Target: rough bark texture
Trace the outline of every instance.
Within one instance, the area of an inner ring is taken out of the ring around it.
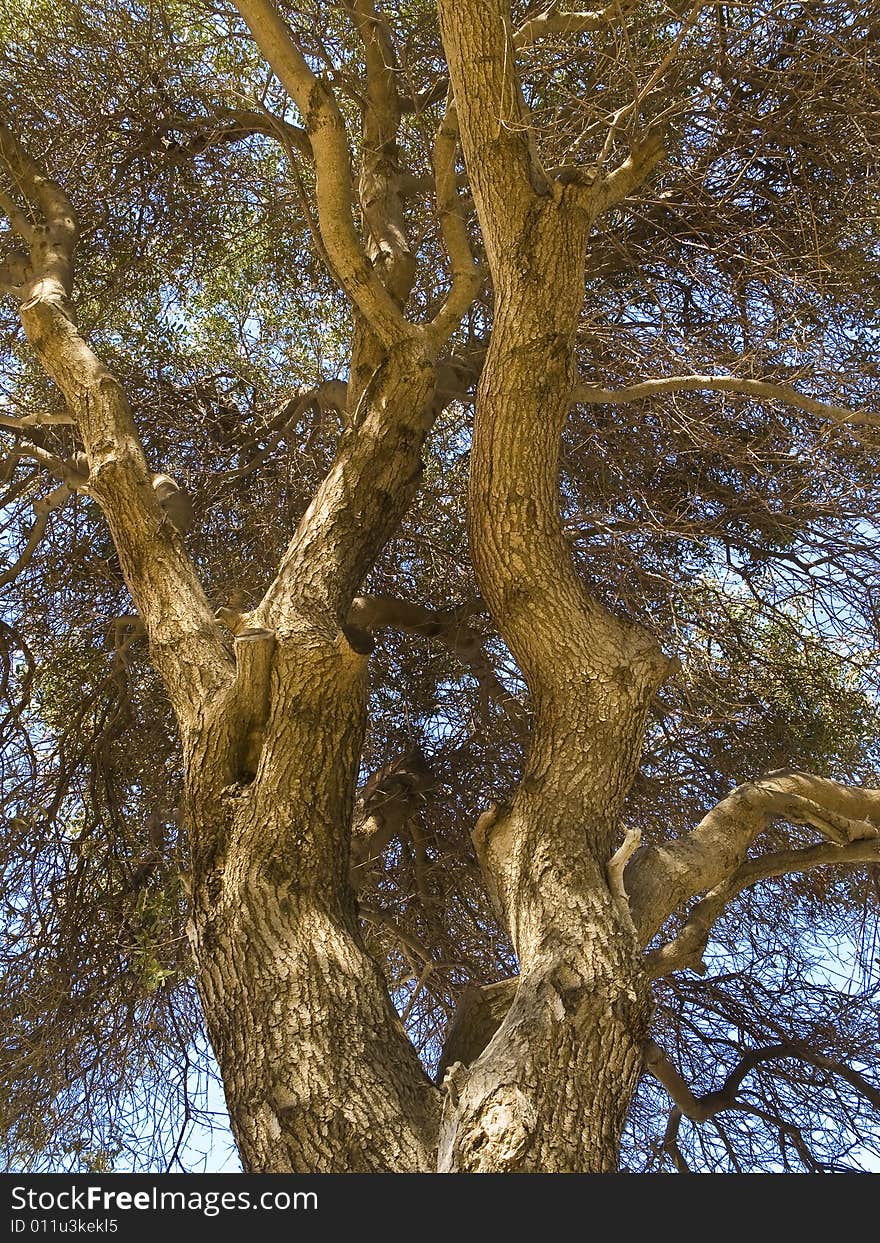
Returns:
[[[62,393],[82,441],[71,483],[100,504],[182,734],[192,863],[191,936],[203,1006],[246,1171],[614,1171],[629,1105],[645,1063],[695,1118],[729,1106],[745,1070],[708,1104],[696,1101],[648,1040],[652,977],[699,964],[711,927],[732,896],[761,879],[836,861],[880,860],[880,791],[856,791],[801,773],[775,773],[737,788],[686,837],[635,852],[632,833],[615,857],[621,807],[636,771],[648,707],[669,666],[649,633],[610,614],[583,588],[569,557],[558,510],[559,445],[570,402],[608,402],[653,391],[736,385],[725,377],[682,376],[620,390],[576,385],[573,352],[594,220],[641,183],[663,154],[660,135],[648,127],[618,167],[548,173],[540,166],[516,72],[516,50],[548,34],[602,27],[603,13],[536,15],[514,34],[508,0],[438,0],[452,90],[433,150],[437,218],[449,262],[449,289],[429,323],[411,324],[403,314],[413,284],[414,252],[407,237],[397,136],[402,111],[390,32],[370,0],[344,5],[364,52],[361,165],[354,195],[348,137],[333,87],[315,73],[269,0],[237,0],[238,10],[301,115],[295,146],[313,158],[319,247],[352,307],[355,328],[344,400],[346,426],[330,469],[292,534],[274,580],[250,614],[224,610],[235,640],[223,636],[178,531],[163,507],[123,389],[79,333],[70,304],[77,221],[71,204],[0,121],[0,160],[26,209],[0,202],[25,250],[4,262],[2,288],[17,298],[28,342]],[[427,1079],[359,933],[355,886],[433,778],[426,765],[395,786],[385,771],[384,803],[360,805],[354,849],[355,785],[364,737],[369,631],[387,625],[441,639],[506,711],[527,748],[523,777],[507,805],[492,805],[474,827],[473,840],[485,884],[518,954],[520,977],[466,995],[444,1053],[442,1092]],[[473,562],[482,598],[529,685],[532,716],[509,701],[464,610],[437,611],[384,596],[354,595],[416,494],[425,439],[442,405],[467,388],[481,367],[471,454],[468,524]],[[490,343],[467,358],[438,360],[480,282],[456,196],[458,127],[495,292]],[[815,827],[823,844],[754,858],[748,851],[773,818]],[[696,897],[675,939],[644,956],[647,940]],[[793,400],[788,389],[748,380],[747,391]],[[843,421],[847,411],[802,399],[802,408]]]
[[[77,227],[73,207],[5,128],[0,128],[0,153],[45,221],[39,233],[21,224],[30,255],[20,265],[21,316],[29,341],[67,401],[85,445],[89,490],[106,513],[125,577],[150,641],[151,656],[169,691],[183,739],[187,820],[191,837],[192,941],[207,1024],[223,1078],[232,1125],[246,1171],[414,1171],[434,1168],[439,1100],[392,1007],[381,973],[363,949],[348,872],[354,794],[365,721],[366,655],[344,621],[356,586],[400,520],[417,486],[422,445],[438,409],[435,397],[436,356],[443,338],[407,324],[355,243],[345,196],[319,195],[323,229],[339,253],[339,269],[361,294],[370,350],[381,359],[357,397],[357,416],[339,444],[335,461],[294,533],[275,579],[257,610],[236,620],[233,660],[181,541],[159,505],[129,407],[119,384],[78,333],[69,305]],[[317,153],[339,155],[338,115],[326,93],[308,124]],[[309,73],[270,12],[272,44],[307,78]]]
[[[264,741],[256,773],[249,783],[245,773],[222,785],[216,774],[235,769],[236,747],[230,733],[226,760],[215,748],[227,722],[206,720],[204,754],[191,758],[189,800],[194,834],[192,934],[200,969],[200,987],[212,1042],[222,1069],[230,1116],[246,1170],[261,1172],[423,1170],[432,1169],[436,1130],[436,1097],[392,1007],[379,970],[363,949],[346,868],[355,778],[362,740],[365,658],[350,649],[343,635],[304,631],[275,646]]]
[[[417,481],[420,447],[429,427],[433,369],[419,352],[414,370],[392,365],[363,401],[363,413],[291,541],[275,582],[247,622],[271,649],[265,690],[250,661],[242,668],[242,635],[235,640],[240,683],[205,719],[199,748],[189,759],[191,820],[193,827],[193,936],[206,1019],[223,1076],[230,1116],[246,1169],[254,1171],[423,1171],[434,1167],[437,1097],[394,1012],[380,971],[363,949],[348,872],[356,775],[363,742],[368,644],[356,652],[357,637],[337,617],[344,615],[354,586],[397,523]]]
[[[579,585],[564,544],[559,515],[557,454],[572,387],[572,340],[582,300],[588,234],[608,188],[551,182],[538,165],[528,139],[527,116],[516,79],[507,4],[440,3],[441,22],[472,184],[497,296],[492,338],[478,391],[471,474],[469,528],[475,569],[483,596],[530,686],[535,716],[524,776],[510,808],[495,809],[480,819],[473,836],[486,881],[511,932],[522,970],[513,1003],[499,1030],[472,1066],[448,1070],[439,1159],[441,1169],[489,1171],[605,1171],[617,1168],[620,1135],[639,1074],[651,1004],[629,913],[609,890],[604,867],[612,851],[620,806],[635,773],[647,707],[666,667],[650,636],[611,617]]]

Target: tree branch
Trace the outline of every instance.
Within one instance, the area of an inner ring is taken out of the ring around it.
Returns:
[[[497,297],[489,359],[478,393],[469,482],[469,535],[478,586],[529,687],[535,712],[524,775],[511,807],[480,818],[474,833],[483,874],[506,918],[526,976],[531,968],[529,953],[589,895],[617,910],[604,872],[616,824],[606,807],[631,780],[632,738],[667,665],[653,640],[639,628],[617,621],[587,592],[573,567],[559,517],[558,463],[571,383],[572,341],[583,298],[584,263],[593,211],[585,210],[577,184],[552,184],[533,155],[530,123],[517,80],[507,2],[440,0],[441,28],[461,126],[461,138]]]
[[[335,273],[346,293],[385,346],[405,335],[406,325],[398,306],[371,266],[355,230],[352,215],[351,159],[343,119],[331,88],[313,73],[271,0],[237,0],[236,6],[269,64],[299,109],[314,157],[316,174],[316,202],[322,239]]]
[[[440,410],[465,393],[479,375],[484,356],[483,346],[434,362],[430,350],[426,356],[418,340],[393,349],[378,364],[340,442],[334,462],[302,519],[260,608],[260,625],[278,626],[308,599],[311,607],[327,610],[340,622],[345,622],[355,591],[378,551],[400,520],[419,483],[421,446]]]
[[[614,170],[586,186],[579,192],[579,196],[594,218],[618,204],[642,184],[651,171],[665,156],[664,138],[665,126],[653,125],[646,130],[643,136],[633,142],[629,156]]]
[[[624,872],[628,861],[640,846],[642,834],[638,827],[627,831],[621,845],[610,858],[606,866],[606,873],[611,891],[622,905],[628,909],[628,900],[624,883]]]
[[[745,861],[751,844],[775,817],[814,826],[834,843],[820,854],[795,852],[783,858],[804,860],[811,867],[820,862],[856,862],[877,858],[880,829],[880,790],[858,789],[798,771],[780,770],[739,786],[708,813],[690,835],[641,849],[631,860],[626,870],[626,885],[634,922],[643,944],[649,940],[671,914],[700,892],[708,895],[693,911],[674,949],[665,947],[649,956],[653,975],[677,968],[669,963],[690,960],[703,949],[709,929],[736,891],[737,877],[743,880],[742,888],[761,879],[761,861]]]
[[[468,156],[468,169],[490,259],[503,238],[522,230],[535,194],[550,197],[551,184],[537,157],[527,108],[518,82],[508,0],[481,0],[480,5],[466,5],[449,0],[440,0],[439,9],[441,32]],[[479,64],[478,77],[471,72],[473,64]]]
[[[687,1174],[692,1173],[678,1145],[678,1136],[682,1115],[682,1111],[675,1105],[670,1111],[662,1142],[659,1151],[668,1153],[676,1171],[681,1174]]]
[[[350,873],[352,884],[356,892],[363,886],[370,865],[377,859],[394,836],[399,835],[422,804],[426,792],[435,786],[436,778],[422,752],[415,748],[373,773],[360,792],[356,802],[351,844]]]
[[[237,6],[278,78],[298,106],[315,156],[317,209],[321,241],[333,268],[357,311],[348,393],[349,425],[330,470],[300,522],[254,620],[269,629],[286,628],[305,615],[343,624],[353,593],[415,495],[420,478],[422,446],[436,415],[436,360],[443,334],[407,323],[400,309],[412,277],[399,197],[396,140],[399,108],[387,34],[370,0],[359,0],[351,6],[365,45],[369,64],[368,103],[364,113],[365,152],[361,190],[377,265],[374,271],[356,233],[352,219],[350,155],[342,117],[331,89],[313,73],[270,0],[242,0]],[[441,327],[447,335],[455,326],[450,315]]]
[[[260,444],[261,448],[242,466],[214,474],[211,481],[218,482],[242,478],[251,474],[263,464],[284,437],[293,422],[312,406],[322,411],[336,410],[342,413],[345,409],[347,386],[343,380],[328,380],[309,390],[283,402],[280,409],[259,435],[246,441],[239,450],[239,459]]]
[[[386,628],[392,628],[436,639],[444,644],[470,672],[486,697],[497,703],[521,734],[526,730],[528,721],[526,709],[503,685],[485,652],[482,635],[467,624],[467,617],[485,608],[479,599],[450,610],[432,610],[420,605],[388,596],[358,596],[353,599],[347,622],[368,631]]]
[[[401,114],[397,86],[396,57],[390,30],[377,13],[373,0],[354,0],[346,6],[364,46],[367,91],[363,107],[363,145],[359,183],[359,199],[370,237],[367,253],[397,305],[403,306],[410,293],[415,273],[416,261],[408,240],[400,190],[401,176],[397,137]]]
[[[748,1051],[727,1077],[722,1088],[701,1098],[695,1096],[663,1050],[652,1040],[645,1045],[645,1065],[647,1070],[662,1084],[681,1113],[692,1121],[703,1122],[726,1110],[740,1108],[737,1093],[743,1081],[756,1067],[764,1062],[795,1056],[790,1046],[780,1045]]]
[[[21,460],[32,460],[43,466],[59,479],[63,479],[66,465],[62,459],[39,446],[22,440],[0,465],[0,479],[6,480],[11,478],[17,463]],[[84,478],[79,482],[85,482]]]
[[[747,861],[726,881],[712,889],[693,909],[680,931],[671,941],[645,955],[645,968],[651,978],[658,978],[683,969],[690,969],[700,974],[705,970],[702,960],[712,928],[730,903],[739,893],[761,881],[828,865],[880,863],[880,838],[862,838],[841,846],[834,843],[827,843],[803,849],[778,852]]]
[[[0,262],[0,292],[12,296],[17,301],[21,301],[23,296],[22,290],[30,274],[30,269],[28,257],[17,251],[9,254]]]
[[[197,117],[173,116],[165,119],[147,138],[140,148],[150,151],[164,151],[167,156],[177,158],[193,158],[217,142],[232,143],[258,134],[278,140],[283,136],[287,144],[302,157],[310,162],[314,159],[312,146],[305,130],[273,114],[244,108],[223,108],[215,116]],[[192,134],[190,138],[183,142],[168,138],[173,133]]]
[[[30,246],[34,240],[34,229],[26,217],[19,209],[10,196],[0,188],[0,208],[7,215],[12,231]],[[0,142],[2,142],[2,130],[0,130]]]
[[[16,432],[42,426],[56,425],[75,426],[77,421],[74,416],[68,413],[36,413],[28,415],[17,417],[0,414],[0,426]]]
[[[717,391],[782,401],[799,409],[839,423],[880,427],[880,417],[864,412],[823,402],[803,394],[787,384],[738,377],[691,374],[649,379],[615,390],[604,389],[599,386],[582,383],[572,390],[572,404],[618,404],[636,401],[658,395],[689,391]]]
[[[477,295],[482,279],[482,272],[475,260],[469,239],[455,171],[455,160],[459,134],[457,110],[450,90],[444,116],[438,128],[432,154],[437,206],[442,235],[451,266],[451,287],[443,305],[432,321],[431,329],[444,341],[463,316]]]
[[[529,48],[540,40],[549,36],[605,30],[613,23],[620,22],[636,5],[635,0],[625,0],[625,3],[613,3],[600,10],[568,13],[555,12],[555,6],[551,6],[543,13],[527,20],[513,35],[513,46],[518,50]]]
[[[36,518],[24,548],[13,565],[0,575],[0,588],[14,581],[31,561],[45,533],[50,513],[59,508],[66,502],[71,493],[66,484],[62,484],[42,499],[35,502],[33,506]]]
[[[13,213],[9,220],[28,246],[30,272],[25,269],[19,255],[20,275],[31,280],[24,297],[32,299],[40,294],[65,302],[72,290],[72,263],[79,230],[72,204],[60,187],[49,178],[19,143],[4,119],[0,115],[0,165],[5,165],[7,172],[36,215],[42,217],[41,223],[31,225],[15,207],[8,195],[2,205]]]
[[[875,1107],[880,1107],[880,1091],[862,1075],[844,1064],[817,1053],[798,1042],[792,1041],[747,1051],[726,1078],[721,1088],[702,1097],[696,1097],[663,1050],[653,1040],[645,1044],[645,1067],[666,1089],[678,1110],[692,1121],[703,1122],[726,1110],[750,1108],[736,1098],[744,1081],[751,1072],[764,1063],[788,1059],[796,1059],[843,1078]]]
[[[197,576],[157,497],[128,402],[118,381],[96,356],[76,328],[70,309],[74,250],[78,234],[77,218],[70,200],[27,153],[6,125],[0,120],[0,160],[43,223],[35,225],[19,309],[26,336],[48,375],[56,382],[75,418],[85,449],[82,489],[98,500],[110,527],[124,576],[147,627],[153,659],[165,683],[184,733],[197,715],[201,703],[227,684],[232,676],[230,662]],[[60,418],[34,418],[34,425]]]
[[[314,154],[308,134],[304,129],[269,111],[260,111],[243,108],[219,108],[215,115],[194,117],[176,115],[167,117],[134,151],[164,152],[171,161],[195,158],[216,143],[232,144],[256,135],[268,137],[278,140],[288,153],[292,151],[308,163],[314,166]],[[432,193],[435,189],[435,178],[429,175],[419,176],[400,170],[397,176],[397,192],[404,199]],[[459,174],[455,180],[456,188],[468,185],[467,175]],[[401,112],[407,111],[404,99],[399,100]],[[181,140],[171,136],[175,134],[192,136]]]

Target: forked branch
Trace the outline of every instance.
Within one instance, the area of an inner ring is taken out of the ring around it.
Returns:
[[[333,92],[326,82],[315,74],[295,42],[287,25],[269,0],[237,0],[236,6],[273,71],[299,109],[314,157],[316,176],[316,203],[323,245],[344,290],[380,340],[387,346],[405,334],[406,325],[399,308],[371,265],[355,230],[352,214],[351,158],[344,122]]]
[[[732,1071],[727,1076],[722,1087],[702,1097],[696,1097],[663,1049],[652,1040],[645,1045],[645,1067],[664,1087],[682,1115],[696,1122],[703,1122],[726,1110],[749,1109],[748,1104],[740,1099],[739,1092],[746,1078],[761,1064],[787,1059],[798,1059],[818,1069],[841,1077],[876,1107],[880,1107],[880,1091],[862,1075],[844,1064],[819,1054],[799,1043],[789,1042],[746,1051]]]
[[[827,864],[880,862],[880,790],[854,788],[803,772],[781,769],[738,787],[707,814],[697,827],[685,837],[644,848],[631,859],[626,872],[626,885],[633,919],[643,944],[650,939],[673,913],[699,894],[705,895],[691,912],[674,940],[647,955],[649,971],[654,977],[689,965],[698,970],[711,928],[732,899],[745,888],[767,878]],[[816,846],[771,854],[755,859],[746,858],[750,846],[773,821],[779,819],[816,828],[827,841]]]

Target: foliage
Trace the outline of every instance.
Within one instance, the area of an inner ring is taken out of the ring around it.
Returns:
[[[186,542],[214,607],[258,600],[343,431],[337,411],[294,400],[327,380],[346,379],[353,319],[313,240],[313,170],[265,119],[299,120],[226,0],[86,0],[78,5],[0,3],[0,78],[14,124],[82,213],[76,305],[80,327],[126,386],[152,469],[172,472],[192,495],[198,519]],[[78,495],[53,514],[33,556],[4,587],[4,657],[1,1135],[10,1168],[172,1167],[192,1124],[207,1118],[203,1077],[211,1072],[187,941],[187,836],[180,814],[181,759],[163,689],[149,664],[105,523],[95,504]],[[612,390],[648,376],[716,372],[791,384],[827,403],[877,409],[878,228],[870,18],[835,0],[714,6],[689,13],[647,0],[607,31],[552,37],[522,51],[522,80],[546,168],[594,161],[609,119],[675,50],[648,101],[669,123],[668,157],[648,186],[600,222],[589,251],[587,299],[575,349],[583,380]],[[560,496],[572,551],[584,580],[613,611],[646,623],[682,665],[659,694],[625,819],[649,840],[686,833],[733,785],[771,769],[796,766],[855,784],[878,785],[876,534],[880,445],[875,426],[834,422],[775,401],[707,392],[682,392],[633,402],[574,406],[564,438]],[[657,1029],[696,1089],[711,1090],[747,1049],[789,1042],[814,1058],[762,1062],[749,1078],[750,1106],[667,1136],[667,1096],[646,1076],[633,1112],[623,1160],[631,1170],[669,1168],[673,1159],[705,1170],[856,1169],[877,1157],[876,1098],[832,1068],[845,1063],[876,1084],[877,870],[820,869],[743,892],[714,932],[708,976],[673,975],[658,985]],[[444,1028],[464,987],[515,974],[515,958],[484,891],[468,832],[477,815],[514,785],[522,762],[524,683],[486,614],[471,615],[502,695],[435,636],[386,631],[371,660],[370,720],[361,777],[418,745],[436,779],[360,890],[365,936],[426,1065],[437,1066]],[[364,587],[445,610],[476,599],[464,521],[472,389],[445,407],[430,437],[421,492]],[[401,163],[414,185],[405,209],[419,264],[409,310],[428,317],[447,279],[428,173],[445,72],[433,3],[391,0],[384,13],[394,32],[405,111],[400,132]],[[311,63],[329,71],[356,144],[363,52],[343,5],[303,2],[285,12]],[[2,305],[2,414],[19,417],[62,407],[23,343],[14,306]],[[34,461],[13,455],[20,433],[5,428],[7,507],[2,552],[14,566],[34,521],[32,505],[55,485]],[[494,294],[487,281],[454,343],[461,356],[479,358],[491,334]],[[32,442],[65,459],[78,448],[69,426],[29,428]]]

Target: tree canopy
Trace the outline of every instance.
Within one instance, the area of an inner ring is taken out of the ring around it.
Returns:
[[[337,111],[321,134],[351,146],[350,185],[246,25],[250,5],[196,0],[0,0],[0,253],[3,257],[1,439],[4,458],[2,951],[0,1132],[7,1167],[25,1169],[176,1168],[213,1071],[188,934],[192,865],[179,731],[102,506],[88,490],[81,435],[66,399],[22,331],[16,263],[42,204],[25,160],[67,196],[76,213],[75,327],[125,391],[149,469],[186,491],[183,543],[228,645],[263,596],[341,447],[354,444],[382,367],[326,222],[322,194],[348,194],[350,228],[410,324],[448,322],[417,488],[380,551],[358,570],[346,624],[352,645],[370,648],[367,717],[348,865],[364,938],[424,1067],[438,1078],[453,1062],[480,985],[508,1000],[519,959],[470,832],[490,803],[504,808],[522,776],[536,705],[475,575],[467,506],[475,393],[507,295],[492,276],[504,246],[477,213],[487,199],[458,141],[476,132],[432,1],[277,4],[302,63]],[[877,13],[829,0],[716,4],[621,0],[591,14],[548,3],[509,5],[522,117],[500,105],[496,147],[525,133],[537,167],[563,192],[609,186],[591,233],[572,355],[576,376],[560,446],[557,505],[577,580],[612,615],[648,629],[672,663],[648,711],[643,751],[617,827],[643,844],[627,871],[627,893],[650,849],[724,811],[733,789],[765,779],[767,808],[735,871],[666,912],[647,942],[655,1002],[650,1045],[620,1151],[626,1170],[831,1171],[868,1168],[880,1158],[878,1020],[878,609],[880,454]],[[871,795],[873,812],[823,807],[822,780]],[[553,368],[553,328],[539,344]]]

